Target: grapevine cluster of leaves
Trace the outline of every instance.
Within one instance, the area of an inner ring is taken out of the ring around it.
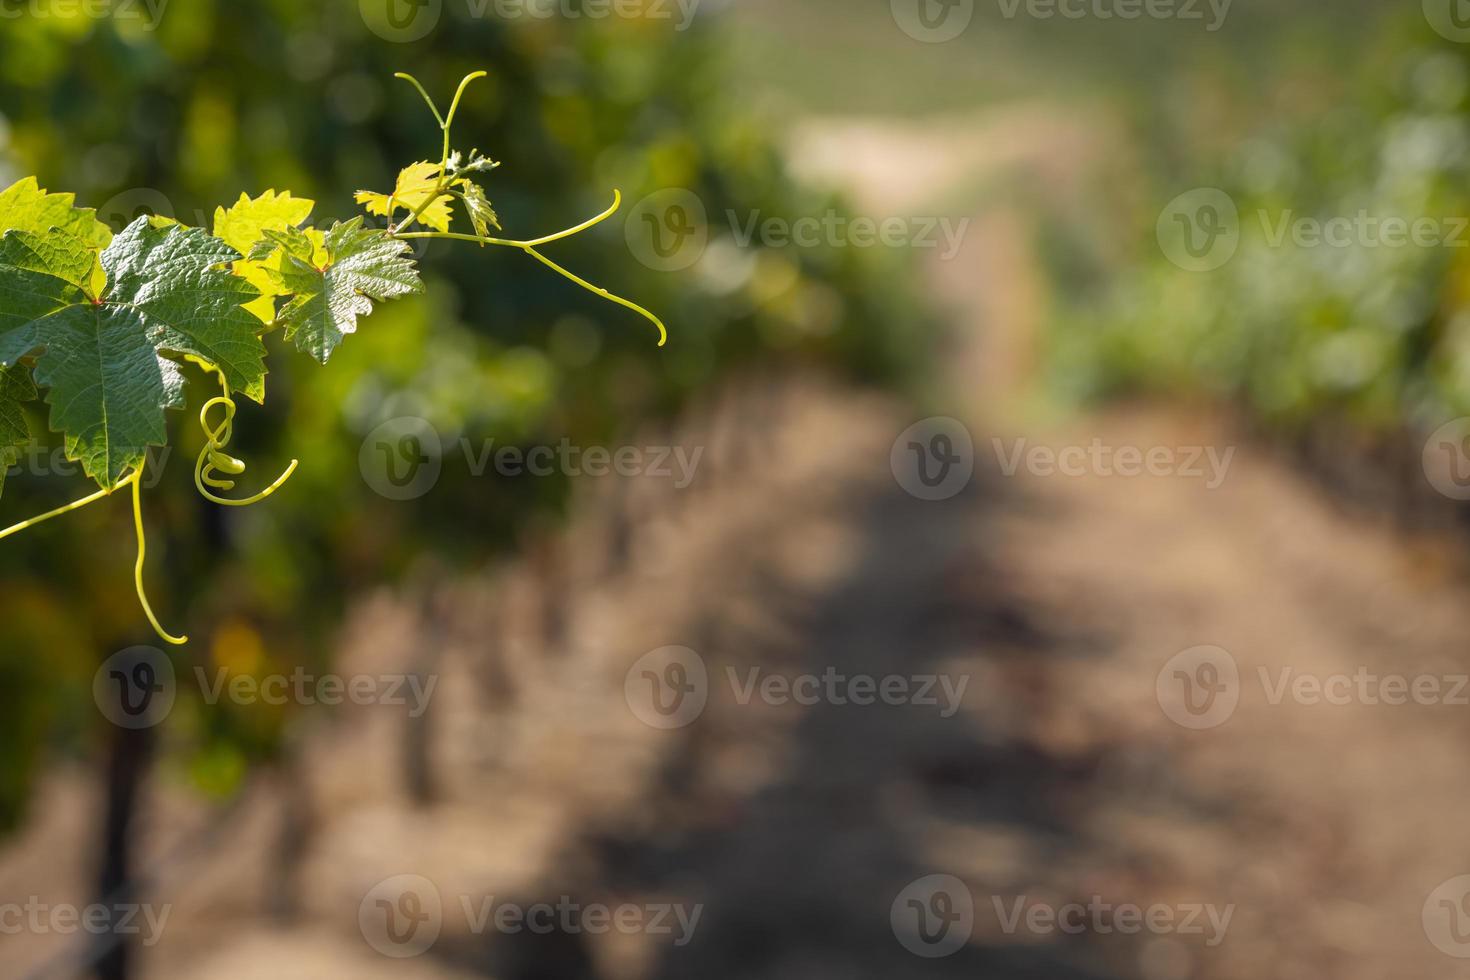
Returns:
[[[314,202],[271,191],[215,211],[212,233],[158,217],[139,217],[116,235],[89,210],[75,207],[72,195],[48,193],[28,177],[0,193],[0,462],[12,464],[30,439],[21,405],[44,395],[51,429],[64,435],[65,453],[104,489],[111,490],[142,465],[148,447],[167,443],[165,409],[184,407],[185,374],[180,362],[194,362],[217,374],[231,390],[263,403],[266,387],[264,334],[280,327],[297,348],[324,363],[374,302],[423,291],[408,245],[355,218],[323,230],[305,226]]]
[[[160,637],[174,645],[188,642],[165,631],[151,609],[142,581],[147,544],[138,489],[148,447],[167,444],[166,409],[185,407],[185,361],[215,375],[223,393],[205,402],[199,420],[208,441],[195,466],[195,486],[209,501],[240,507],[268,498],[295,472],[296,461],[268,488],[244,500],[219,497],[211,488],[229,490],[246,465],[226,453],[236,409],[235,392],[263,403],[266,391],[264,334],[278,328],[301,351],[324,363],[376,303],[424,290],[407,239],[450,238],[519,249],[579,286],[647,318],[667,337],[662,321],[644,308],[580,278],[537,251],[537,246],[570,237],[612,216],[622,199],[616,190],[611,209],[570,229],[527,242],[490,237],[499,220],[474,176],[499,166],[475,150],[467,159],[451,149],[451,128],[465,89],[487,73],[479,70],[463,78],[446,114],[414,77],[398,73],[420,93],[444,134],[440,163],[415,163],[401,171],[391,194],[360,191],[356,200],[388,221],[387,229],[368,227],[361,215],[323,230],[307,225],[314,202],[271,190],[215,211],[212,233],[164,218],[141,216],[116,235],[88,209],[76,208],[72,195],[48,193],[29,177],[0,193],[0,462],[7,470],[30,441],[23,405],[45,394],[51,429],[63,435],[66,454],[102,487],[93,495],[0,531],[0,539],[95,501],[124,485],[131,485],[138,547],[135,582],[141,606]],[[462,202],[475,233],[449,232],[454,199]],[[210,422],[210,409],[223,407],[223,420]],[[405,231],[417,222],[428,230]]]

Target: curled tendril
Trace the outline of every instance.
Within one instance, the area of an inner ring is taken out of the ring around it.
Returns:
[[[233,433],[233,423],[236,407],[227,385],[221,377],[222,395],[208,401],[201,410],[200,421],[207,441],[198,458],[195,470],[195,481],[200,493],[214,503],[229,506],[245,506],[263,500],[281,487],[293,474],[300,462],[295,459],[277,480],[262,492],[243,500],[231,500],[212,493],[208,488],[232,490],[235,482],[215,477],[216,471],[236,477],[244,472],[246,464],[225,452]],[[135,589],[141,606],[150,624],[161,639],[174,646],[188,643],[188,636],[175,636],[162,627],[147,596],[143,577],[147,551],[146,531],[141,507],[141,485],[144,467],[140,464],[113,487],[105,488],[65,505],[0,530],[1,539],[86,506],[109,496],[116,490],[128,487],[131,494],[134,524],[138,547],[134,573]],[[224,416],[218,424],[211,425],[209,416],[218,406],[223,406]]]
[[[217,472],[232,476],[244,474],[246,463],[224,452],[233,436],[233,422],[236,412],[236,405],[226,384],[221,377],[222,395],[208,400],[201,409],[199,420],[207,441],[196,460],[195,483],[200,494],[212,502],[226,506],[247,506],[261,501],[272,495],[293,475],[300,462],[294,458],[284,472],[269,486],[253,496],[238,500],[220,497],[209,489],[233,490],[235,481],[216,477]],[[209,414],[218,407],[223,407],[223,416],[218,424],[212,425]]]

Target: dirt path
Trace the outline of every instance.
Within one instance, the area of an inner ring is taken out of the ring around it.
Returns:
[[[1092,900],[1234,908],[1223,941],[1203,945],[1185,934],[1097,935],[1054,946],[1055,931],[1028,937],[1121,977],[1470,977],[1470,945],[1460,941],[1467,883],[1442,884],[1470,871],[1470,851],[1455,818],[1470,802],[1466,741],[1469,718],[1466,589],[1452,543],[1416,542],[1348,515],[1286,465],[1216,423],[1156,406],[1036,423],[1021,406],[1046,311],[1030,221],[1001,190],[979,215],[959,260],[931,263],[930,280],[939,300],[957,311],[953,412],[972,428],[988,483],[971,508],[953,504],[931,539],[930,566],[873,589],[943,593],[940,615],[980,618],[959,633],[979,642],[952,663],[987,681],[966,704],[985,744],[1009,740],[998,775],[970,759],[960,795],[983,812],[1001,799],[1046,799],[1023,825],[1031,837],[1050,815],[1069,814],[1066,843],[998,874],[968,868],[970,840],[948,855],[936,847],[932,866],[959,874],[977,898],[977,924],[1001,925],[1000,902],[1026,892],[1044,905]],[[1006,148],[992,166],[1032,180],[1046,172],[1056,198],[1071,201],[1110,140],[1036,112],[1029,126],[1002,112],[989,140]],[[1079,477],[1054,473],[1048,460],[1069,450],[1156,451],[1176,475],[1118,476],[1107,457]],[[904,195],[900,168],[875,155],[849,156],[853,191],[876,212]],[[1225,685],[1215,710],[1196,715],[1183,706],[1218,675]],[[972,130],[955,152],[985,167],[984,138]],[[851,143],[840,125],[803,141],[816,146]],[[1021,759],[1037,763],[1023,778],[1004,776]],[[867,124],[857,131],[874,147],[884,142]],[[902,128],[892,144],[912,146],[913,134]]]

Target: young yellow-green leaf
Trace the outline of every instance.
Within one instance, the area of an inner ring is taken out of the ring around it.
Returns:
[[[388,237],[383,231],[364,227],[360,216],[330,228],[325,237],[326,265],[316,264],[312,242],[300,231],[293,228],[266,234],[281,248],[281,288],[294,296],[278,316],[286,328],[286,336],[302,351],[325,363],[346,334],[355,332],[358,318],[372,313],[374,299],[380,301],[423,291],[423,285],[409,251],[409,243]]]
[[[389,195],[368,191],[358,191],[355,198],[358,203],[364,204],[369,213],[384,216],[392,223],[398,210],[405,210],[411,215],[427,202],[437,189],[440,170],[438,163],[419,162],[404,168],[399,174],[393,194]],[[423,211],[418,220],[429,228],[440,231],[448,231],[452,219],[449,198],[439,197]]]
[[[213,234],[242,255],[248,256],[253,248],[264,239],[264,232],[268,230],[278,231],[297,227],[308,218],[314,207],[314,202],[270,189],[253,199],[242,193],[238,201],[227,210],[221,207],[215,210]],[[233,264],[233,271],[254,286],[261,294],[260,298],[252,301],[244,307],[266,324],[275,320],[275,300],[281,293],[271,272],[260,263],[241,258]]]
[[[30,433],[22,405],[37,398],[38,393],[31,379],[29,370],[22,365],[0,370],[0,491],[2,493],[7,472],[18,460],[20,452],[30,443]]]
[[[50,194],[40,188],[35,177],[26,177],[0,193],[0,231],[20,230],[42,235],[56,228],[77,239],[86,247],[99,250],[107,245],[112,237],[110,229],[96,218],[94,209],[75,209],[73,194]]]
[[[178,365],[161,353],[193,355],[220,369],[232,388],[259,400],[264,396],[264,346],[256,335],[257,319],[242,307],[259,293],[224,267],[240,254],[203,231],[176,225],[158,226],[141,217],[116,236],[100,255],[108,285],[95,301],[61,276],[25,265],[42,252],[26,233],[8,233],[0,243],[0,305],[27,289],[37,290],[40,315],[7,333],[11,350],[26,342],[39,351],[34,370],[36,382],[47,389],[51,428],[64,434],[67,453],[104,487],[113,488],[128,471],[142,464],[148,446],[166,443],[165,409],[183,406],[183,378]]]
[[[242,193],[237,202],[228,209],[218,207],[214,215],[213,234],[241,254],[246,256],[267,230],[281,230],[287,227],[299,227],[309,216],[315,205],[313,200],[293,197],[289,192],[278,193],[272,188],[253,199]]]
[[[491,225],[498,231],[501,227],[496,213],[479,185],[467,179],[459,182],[465,205],[477,235],[481,237],[488,237]]]
[[[0,234],[10,231],[27,232],[49,240],[56,231],[74,241],[76,247],[89,253],[90,263],[84,278],[72,278],[93,296],[100,292],[104,279],[98,258],[101,249],[111,241],[112,233],[108,226],[97,219],[94,210],[75,208],[73,194],[51,194],[40,188],[35,177],[27,177],[0,192]]]

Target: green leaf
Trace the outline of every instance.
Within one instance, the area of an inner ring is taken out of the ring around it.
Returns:
[[[460,182],[461,190],[467,211],[478,236],[488,237],[491,225],[498,231],[501,227],[497,215],[480,186],[465,178]]]
[[[2,493],[7,472],[18,460],[20,453],[30,443],[30,430],[22,407],[25,402],[34,401],[39,396],[30,376],[30,371],[22,365],[0,370],[0,493]]]
[[[161,354],[192,355],[220,369],[232,387],[260,400],[264,394],[264,347],[255,333],[259,321],[242,307],[259,296],[255,289],[223,267],[240,254],[201,230],[176,225],[156,226],[146,217],[134,221],[100,253],[107,288],[95,300],[67,276],[76,271],[75,251],[65,235],[53,232],[54,243],[23,232],[8,232],[0,243],[0,305],[10,318],[0,320],[0,357],[40,350],[34,369],[36,382],[47,388],[51,428],[64,434],[67,453],[104,487],[115,487],[126,472],[142,463],[148,446],[166,443],[165,409],[183,407],[183,377],[178,365]]]
[[[388,237],[385,231],[363,227],[363,218],[357,217],[331,228],[325,236],[326,265],[318,266],[312,241],[297,228],[265,234],[282,251],[281,287],[294,297],[282,310],[278,319],[286,326],[286,336],[303,352],[325,364],[345,335],[355,332],[358,318],[372,313],[374,302],[424,291],[407,242]]]
[[[259,402],[264,402],[265,349],[257,334],[258,320],[242,306],[258,298],[258,290],[225,268],[242,257],[235,249],[200,229],[177,226],[157,228],[140,218],[119,234],[101,256],[110,282],[105,302],[130,305],[144,314],[150,339],[159,350],[198,357],[220,370],[231,388]]]
[[[45,401],[51,406],[50,427],[64,434],[67,457],[81,461],[85,472],[104,487],[114,488],[126,472],[142,464],[148,446],[167,442],[164,408],[183,408],[183,377],[177,364],[159,355],[150,339],[143,315],[134,307],[90,303],[67,308],[44,321],[46,346],[35,367],[36,381],[49,388]]]
[[[57,234],[51,243],[27,231],[8,231],[0,241],[0,366],[11,366],[41,345],[37,324],[48,316],[68,307],[88,301],[87,293],[77,279],[89,277],[82,268],[87,252],[68,246],[73,241]]]

